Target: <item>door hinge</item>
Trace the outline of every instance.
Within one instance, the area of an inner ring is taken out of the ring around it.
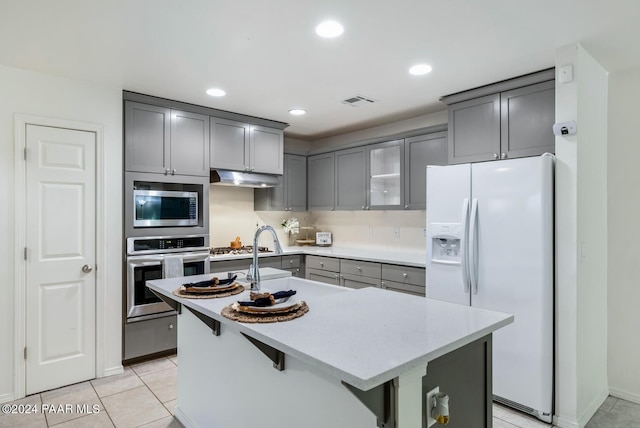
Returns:
[[[25,162],[27,159],[27,150],[26,146],[23,150],[23,155]]]
[[[24,247],[24,259],[26,262],[27,258],[27,255],[28,251],[27,247]]]
[[[24,347],[24,360],[28,359],[27,358],[27,347]]]

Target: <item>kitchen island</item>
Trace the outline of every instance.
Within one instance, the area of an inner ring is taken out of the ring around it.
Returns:
[[[481,385],[469,384],[453,396],[447,389],[447,376],[440,378],[440,390],[451,395],[452,403],[480,402],[480,420],[474,420],[474,427],[491,426],[491,333],[513,321],[510,315],[401,294],[375,288],[349,289],[296,278],[281,278],[261,282],[263,289],[273,291],[294,289],[298,292],[295,297],[308,303],[309,313],[290,321],[265,324],[238,323],[221,316],[222,308],[238,300],[248,300],[248,292],[220,299],[183,299],[172,294],[182,283],[210,279],[210,275],[149,281],[148,287],[178,309],[178,349],[179,357],[176,418],[187,427],[242,428],[257,426],[269,428],[282,427],[331,428],[416,428],[424,426],[426,375],[432,362],[455,378],[470,370],[459,366],[480,350],[481,356],[469,377],[483,380]],[[451,425],[462,420],[468,409],[462,408],[451,413]]]

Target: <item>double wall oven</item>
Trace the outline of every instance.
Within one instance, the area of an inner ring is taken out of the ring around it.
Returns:
[[[123,279],[123,360],[127,362],[170,351],[176,348],[176,314],[171,308],[146,287],[146,281],[163,278],[163,264],[166,256],[181,256],[184,276],[210,273],[208,208],[209,202],[209,188],[208,177],[161,176],[157,174],[125,172],[124,207],[124,246],[125,259]]]
[[[127,293],[126,298],[127,322],[133,322],[160,317],[173,314],[171,307],[165,303],[146,287],[146,281],[163,278],[163,266],[164,258],[168,255],[181,255],[183,263],[183,275],[188,276],[209,273],[209,240],[207,235],[190,235],[192,236],[158,237],[133,237],[127,239]]]

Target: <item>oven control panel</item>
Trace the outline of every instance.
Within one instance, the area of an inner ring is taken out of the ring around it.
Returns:
[[[129,255],[140,254],[147,254],[171,252],[184,251],[190,251],[204,249],[208,250],[209,244],[207,235],[192,235],[190,236],[162,237],[140,237],[127,239],[127,252]]]

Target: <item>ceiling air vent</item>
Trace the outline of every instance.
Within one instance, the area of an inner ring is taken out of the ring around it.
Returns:
[[[377,102],[377,100],[367,97],[360,95],[356,95],[351,97],[350,97],[341,101],[341,103],[354,107],[359,107],[357,106],[371,104]]]

